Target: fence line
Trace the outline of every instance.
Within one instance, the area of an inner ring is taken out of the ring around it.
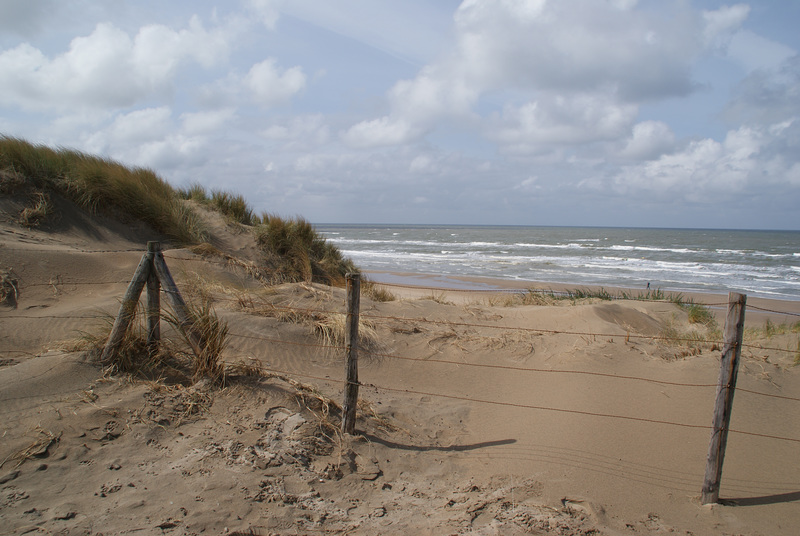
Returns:
[[[637,381],[666,385],[696,388],[706,388],[717,387],[717,383],[707,383],[699,384],[675,382],[642,377],[617,375],[590,371],[554,369],[546,369],[487,364],[481,363],[472,363],[431,358],[414,358],[363,350],[364,354],[376,357],[426,363],[435,363],[480,368],[551,374],[568,374],[593,376],[624,380]],[[319,343],[305,343],[261,336],[229,332],[230,336],[279,344],[344,351],[346,347],[342,345]],[[737,387],[737,391],[769,398],[774,398],[800,402],[800,398],[761,392]]]
[[[692,428],[711,429],[710,426],[690,424],[646,418],[523,404],[489,400],[373,385],[356,381],[347,383],[381,390],[428,396],[434,396],[480,403],[547,411],[552,411],[597,417],[612,418]],[[610,334],[554,330],[461,322],[446,321],[365,314],[360,316],[371,319],[434,324],[450,326],[498,329],[536,333],[557,334],[597,337],[617,337],[684,342],[702,342],[708,344],[722,344],[722,341],[698,341],[694,339],[674,338],[629,334]],[[544,373],[580,374],[617,379],[687,387],[712,387],[716,384],[692,384],[651,379],[575,370],[554,370],[460,362],[437,359],[410,358],[396,355],[367,352],[372,356],[418,362],[423,361],[433,363]],[[231,333],[232,336],[307,347],[319,347],[340,350],[345,348],[341,346],[304,343],[257,336]],[[59,318],[68,319],[107,318],[107,316],[55,315],[0,315],[0,318]],[[335,311],[290,307],[268,304],[272,309],[317,314],[346,314],[339,311]],[[736,430],[729,430],[734,433],[800,443],[800,439]],[[123,284],[123,282],[58,282],[33,284],[25,286],[51,286],[55,284],[88,285]],[[799,398],[765,393],[739,388],[740,391],[756,395],[799,402]],[[778,348],[741,344],[742,347],[788,352],[795,351]],[[322,378],[296,373],[273,371],[324,381],[338,381],[328,378]],[[205,259],[187,259],[175,257],[168,257],[181,261],[188,260],[206,262],[215,262]],[[508,292],[524,293],[528,291],[509,289],[503,291]],[[753,308],[775,313],[783,312],[769,310],[750,306]],[[431,288],[427,290],[462,290]],[[116,250],[120,252],[136,251],[138,250]],[[486,290],[486,292],[499,292],[496,290]],[[648,300],[670,302],[670,300]],[[108,253],[100,250],[95,253]],[[407,288],[426,288],[405,286]]]

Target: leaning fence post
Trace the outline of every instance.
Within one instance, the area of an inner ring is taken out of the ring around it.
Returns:
[[[155,270],[152,266],[155,253],[161,250],[160,242],[152,241],[147,243],[148,251],[148,256],[151,267],[147,283],[147,304],[146,308],[147,314],[147,347],[151,354],[155,352],[159,343],[160,337],[160,282]]]
[[[105,363],[109,361],[112,355],[116,352],[124,337],[131,321],[134,316],[138,302],[144,286],[149,276],[152,269],[152,263],[149,256],[149,253],[145,253],[142,258],[127,289],[122,301],[119,312],[114,323],[108,339],[100,357],[101,362]]]
[[[746,296],[742,294],[731,292],[729,296],[729,303],[724,332],[724,343],[721,362],[720,373],[717,389],[711,436],[701,500],[702,504],[718,503],[719,497],[719,491],[724,457],[740,358],[744,327]]]
[[[183,299],[175,283],[167,266],[161,251],[154,252],[154,259],[153,266],[161,284],[164,289],[165,295],[171,305],[180,328],[184,334],[193,351],[198,358],[202,358],[203,353],[202,349],[204,345],[194,329],[194,325],[186,303]]]
[[[342,432],[348,434],[353,434],[355,429],[356,411],[358,396],[358,333],[360,298],[360,275],[355,273],[348,273],[346,277],[347,289],[347,307],[345,333],[346,364],[345,394],[343,407]]]

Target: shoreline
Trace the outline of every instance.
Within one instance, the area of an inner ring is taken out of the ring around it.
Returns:
[[[462,293],[467,301],[481,295],[507,293],[532,289],[543,291],[565,292],[583,289],[593,291],[604,289],[613,295],[624,292],[632,294],[646,294],[649,289],[595,285],[579,285],[534,281],[511,280],[477,276],[468,276],[372,270],[365,270],[364,274],[373,283],[400,290],[401,297],[416,298],[428,296],[434,291]],[[792,300],[747,296],[748,311],[747,324],[764,323],[768,319],[772,322],[793,324],[800,321],[800,300]],[[666,296],[679,295],[695,303],[708,305],[717,312],[724,312],[729,295],[722,293],[683,291],[650,288],[649,291],[661,290]]]

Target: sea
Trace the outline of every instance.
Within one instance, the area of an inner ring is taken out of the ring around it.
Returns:
[[[698,292],[724,294],[733,291],[764,298],[800,300],[800,231],[675,229],[511,226],[315,224],[319,233],[336,246],[374,281],[392,282],[393,273],[417,274],[431,274],[445,278],[453,276],[476,276],[535,283],[558,283],[577,287],[584,286],[620,287],[630,289],[661,289],[667,292]]]

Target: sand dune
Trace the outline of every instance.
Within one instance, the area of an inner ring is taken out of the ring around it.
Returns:
[[[374,329],[375,341],[362,352],[359,374],[362,400],[355,437],[337,434],[344,368],[340,351],[313,330],[327,311],[344,311],[344,290],[299,283],[266,289],[235,264],[200,257],[165,243],[165,257],[179,285],[189,298],[206,292],[230,327],[230,342],[223,355],[225,361],[278,372],[270,378],[231,374],[224,387],[171,382],[166,372],[146,380],[109,374],[76,349],[80,332],[102,333],[104,315],[113,314],[148,240],[159,239],[144,228],[84,217],[76,211],[49,230],[25,230],[12,223],[0,224],[0,264],[19,284],[17,303],[0,307],[0,412],[3,416],[0,450],[0,532],[19,534],[410,534],[796,534],[800,515],[800,466],[796,461],[800,436],[800,375],[794,364],[797,332],[752,339],[743,356],[722,482],[723,505],[701,506],[700,498],[720,351],[707,343],[698,349],[657,339],[668,326],[684,334],[698,329],[673,303],[585,300],[538,305],[510,305],[507,295],[388,287],[399,299],[383,303],[362,296],[361,317]],[[251,261],[257,257],[246,235],[214,215],[209,215],[218,248]],[[763,311],[748,315],[753,337],[766,318]],[[767,309],[798,312],[796,303],[761,303]],[[166,326],[164,338],[180,349],[179,338]],[[774,324],[796,319],[772,314]]]

